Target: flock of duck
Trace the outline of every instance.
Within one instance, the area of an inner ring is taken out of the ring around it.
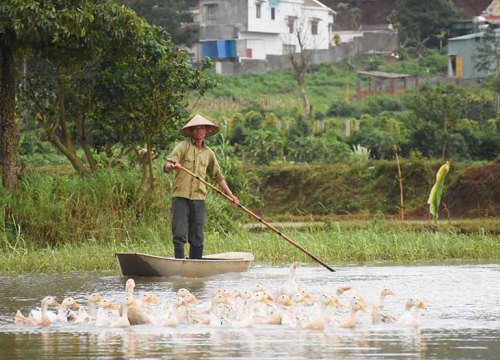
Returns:
[[[296,273],[299,263],[295,262],[290,267],[287,281],[277,290],[272,291],[259,284],[252,291],[248,290],[243,291],[227,289],[219,289],[213,293],[210,301],[203,303],[185,288],[178,290],[174,299],[162,299],[150,294],[142,293],[138,295],[134,293],[135,281],[131,278],[126,281],[125,292],[118,306],[97,292],[88,296],[88,307],[81,305],[73,297],[67,297],[60,303],[52,296],[46,296],[41,302],[40,308],[34,309],[26,316],[18,309],[14,321],[18,326],[41,327],[48,327],[55,323],[68,324],[85,324],[100,327],[121,328],[144,324],[151,324],[157,326],[175,327],[182,324],[203,324],[212,326],[251,327],[256,324],[280,324],[302,329],[323,331],[326,327],[355,328],[361,311],[371,313],[371,324],[393,324],[404,327],[415,327],[419,325],[419,311],[426,308],[423,300],[410,298],[405,303],[402,315],[397,317],[384,312],[385,298],[395,294],[389,289],[381,289],[380,298],[375,301],[368,301],[362,296],[349,294],[351,286],[338,287],[333,295],[324,294],[314,295],[304,290],[296,280]],[[339,310],[346,307],[351,310],[347,312]],[[50,311],[48,307],[54,307],[56,311]]]

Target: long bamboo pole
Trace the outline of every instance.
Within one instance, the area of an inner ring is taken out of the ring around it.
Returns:
[[[244,206],[240,204],[237,206],[250,215],[269,228],[288,242],[300,250],[314,260],[332,272],[335,272],[335,270],[311,253],[309,252],[300,245],[284,234],[270,223],[266,221]],[[215,191],[228,200],[232,202],[232,198],[216,187],[194,173],[187,169],[181,165],[180,169],[186,172]],[[175,162],[170,161],[171,164]]]

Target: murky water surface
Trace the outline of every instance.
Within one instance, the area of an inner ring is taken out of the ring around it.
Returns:
[[[369,300],[375,300],[382,289],[388,287],[397,294],[386,299],[386,311],[396,317],[402,314],[405,300],[410,297],[423,298],[428,308],[420,313],[420,326],[414,330],[393,325],[371,325],[370,313],[361,313],[356,329],[341,329],[332,325],[321,331],[301,330],[285,325],[255,325],[250,328],[215,327],[207,325],[180,325],[176,328],[141,325],[125,329],[99,328],[86,325],[55,324],[46,329],[19,327],[12,322],[17,308],[26,313],[37,305],[45,295],[54,295],[60,301],[70,295],[85,304],[88,293],[99,292],[119,304],[123,297],[125,278],[103,273],[84,273],[45,275],[28,275],[0,277],[0,359],[57,359],[97,358],[104,359],[159,358],[226,359],[230,358],[283,359],[327,358],[366,359],[397,358],[498,359],[500,352],[500,264],[485,265],[343,267],[333,274],[321,267],[299,267],[297,278],[309,292],[316,294],[324,293],[333,295],[339,286],[353,285],[352,294],[360,294]],[[227,274],[204,279],[158,279],[136,278],[136,291],[151,293],[160,297],[173,299],[178,289],[184,287],[190,290],[201,300],[207,302],[212,292],[219,288],[253,290],[258,283],[269,289],[278,289],[286,280],[289,268],[256,266],[242,274]],[[347,309],[342,309],[339,316],[347,316]]]

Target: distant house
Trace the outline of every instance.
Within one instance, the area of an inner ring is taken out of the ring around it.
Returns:
[[[482,12],[481,16],[485,18],[485,19],[488,23],[496,25],[500,25],[500,0],[493,0],[489,6]]]
[[[483,32],[477,32],[472,34],[457,37],[448,39],[448,76],[466,79],[482,78],[490,74],[483,71],[478,71],[476,68],[476,57],[477,49],[483,38]],[[496,36],[500,37],[500,29],[496,29],[495,32]]]
[[[300,52],[297,35],[301,37],[304,49],[324,50],[329,48],[332,39],[331,33],[335,12],[317,0],[201,0],[199,8],[200,40],[196,55],[199,60],[205,57],[215,58],[219,61],[232,61],[237,62],[247,59],[256,59],[265,60],[268,55],[281,55]]]
[[[473,19],[468,26],[474,32],[461,36],[454,37],[448,39],[448,76],[453,77],[467,79],[482,78],[491,74],[486,71],[479,71],[476,69],[477,59],[477,50],[483,39],[483,33],[489,29],[493,29],[497,37],[500,38],[500,28],[496,28],[500,25],[500,0],[493,0],[489,6],[478,16]]]

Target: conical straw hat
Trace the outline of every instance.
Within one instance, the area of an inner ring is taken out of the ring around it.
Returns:
[[[190,137],[191,137],[191,133],[192,127],[202,125],[207,126],[207,131],[206,138],[215,134],[219,131],[219,127],[208,120],[204,117],[198,114],[197,113],[180,131],[180,133],[185,136]]]

